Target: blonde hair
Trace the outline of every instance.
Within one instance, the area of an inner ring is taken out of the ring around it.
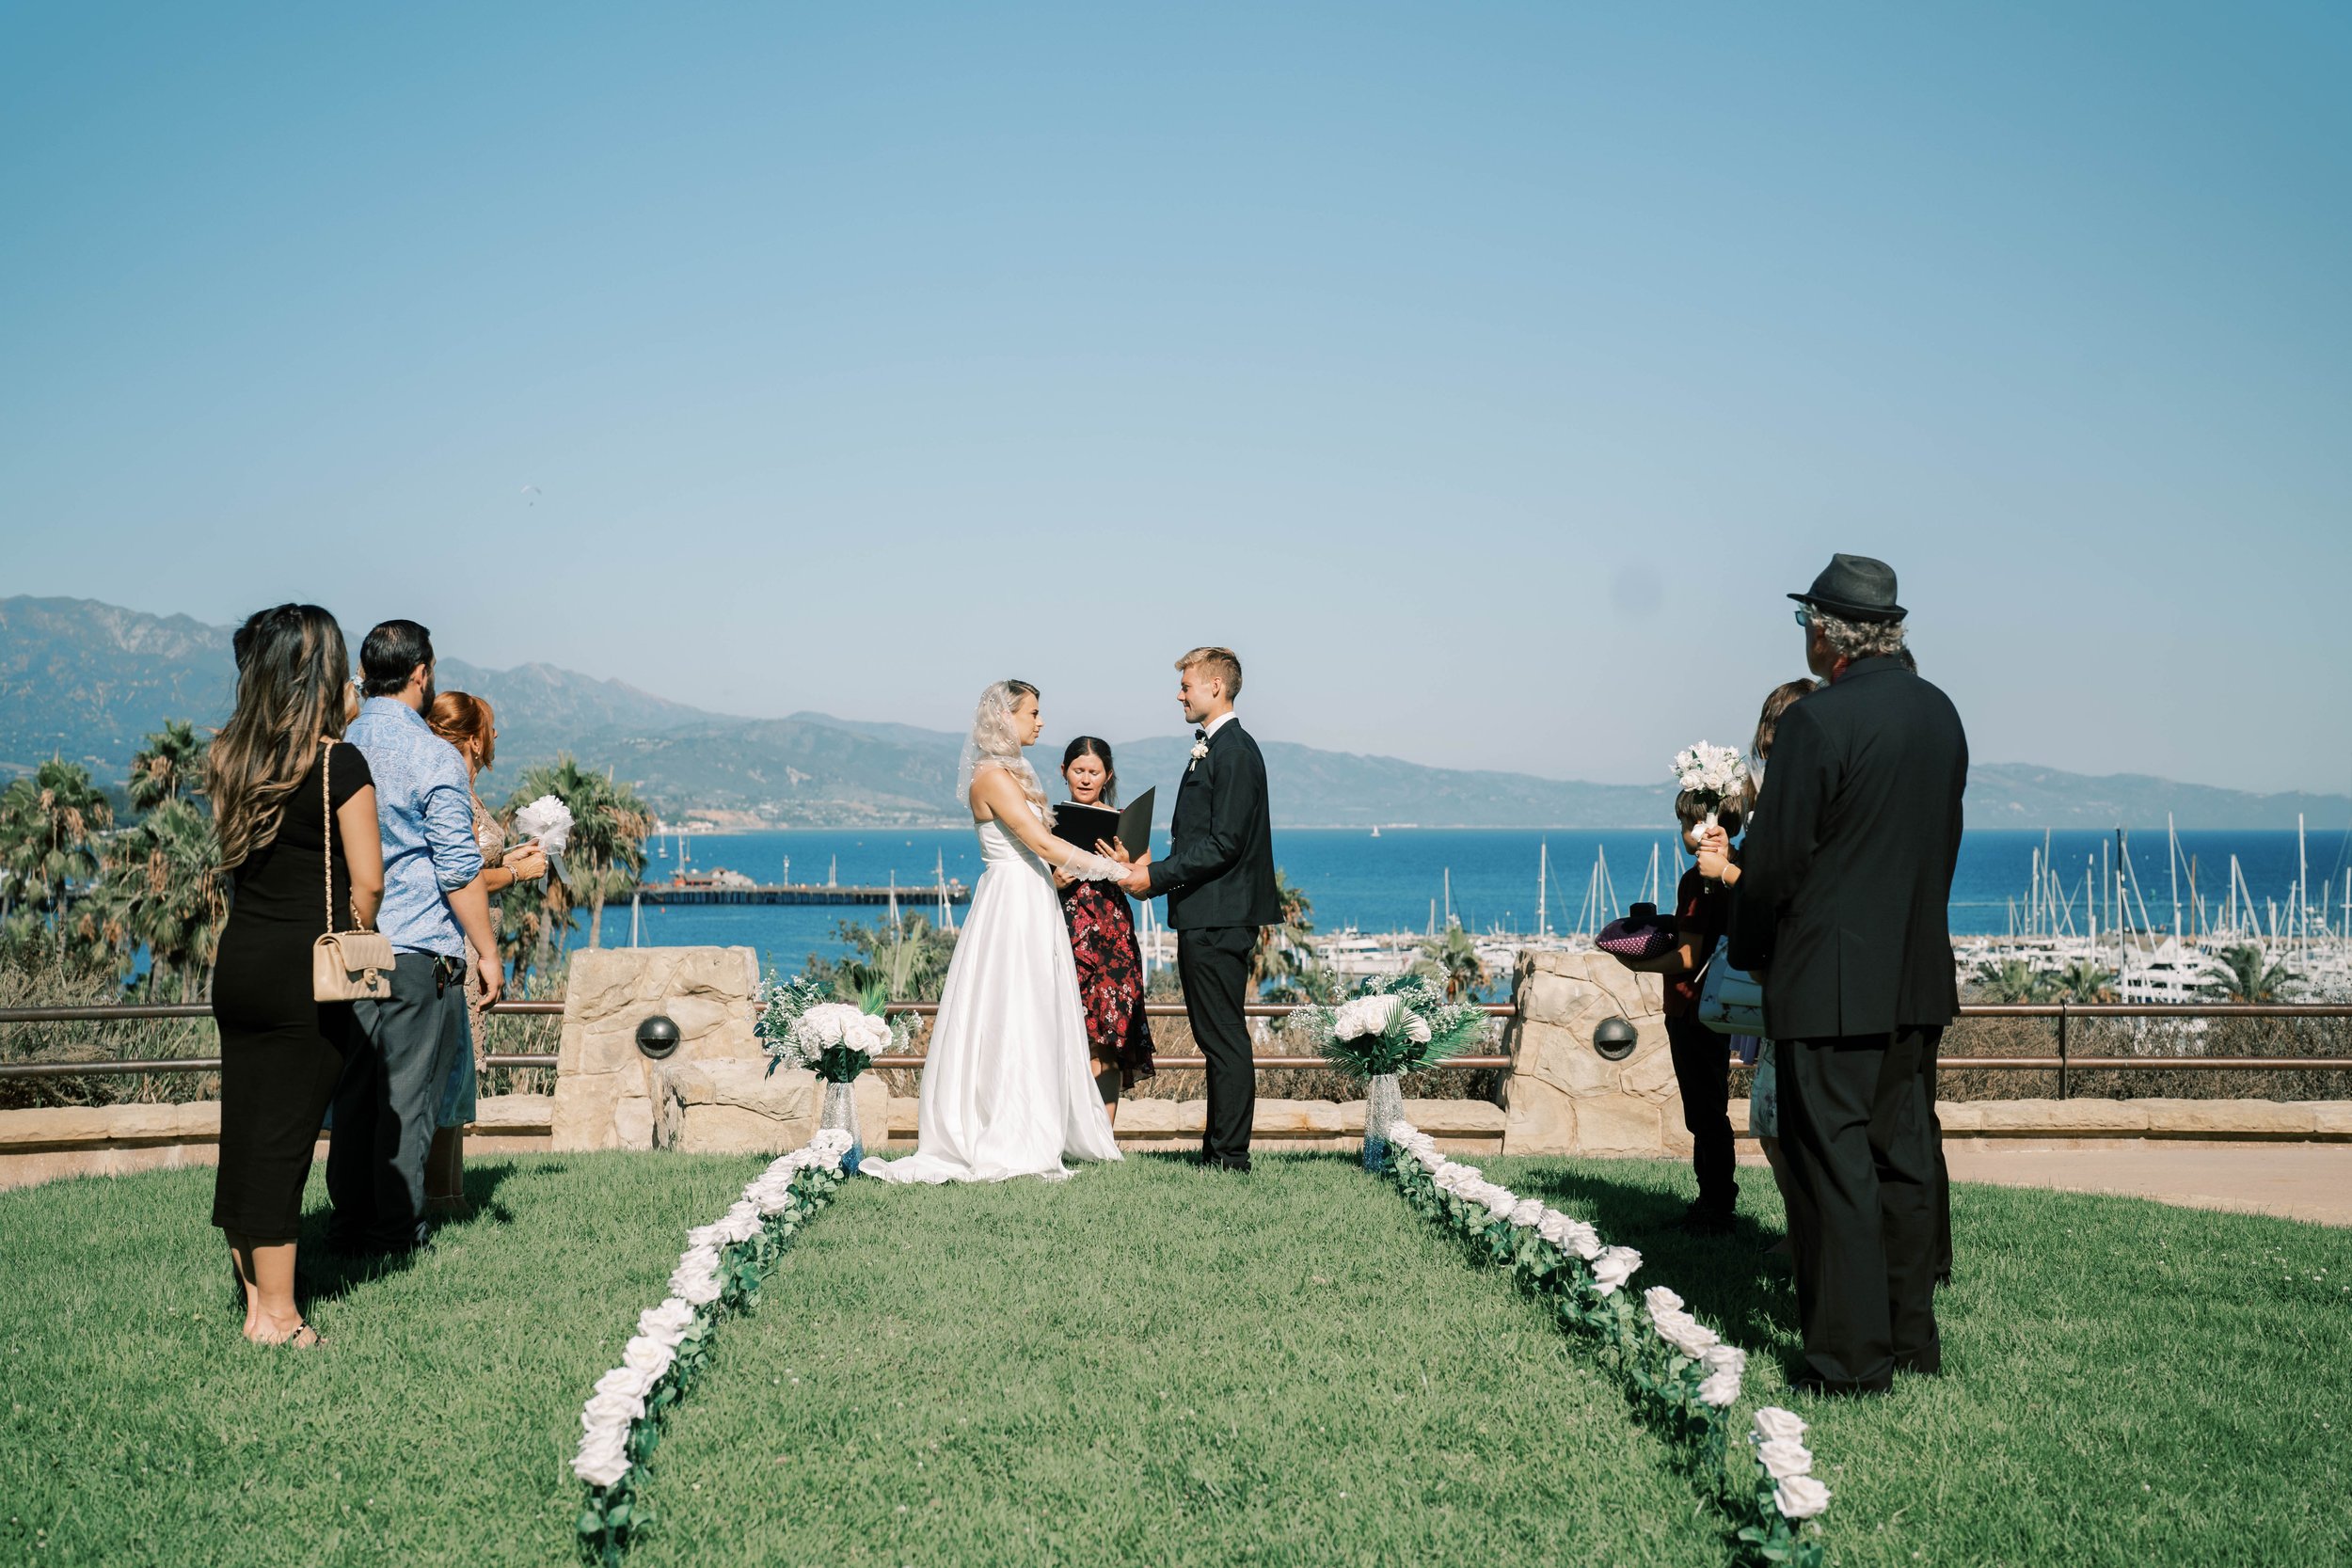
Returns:
[[[1027,800],[1040,811],[1048,825],[1055,819],[1052,808],[1036,770],[1023,754],[1023,744],[1014,728],[1014,715],[1022,697],[1037,698],[1040,689],[1024,680],[1005,680],[991,684],[980,695],[961,767],[960,787],[968,805],[973,778],[980,768],[998,767],[1013,777]]]
[[[1241,662],[1232,650],[1216,646],[1204,646],[1192,649],[1177,660],[1174,667],[1181,673],[1199,668],[1222,683],[1225,697],[1229,702],[1237,700],[1242,689],[1243,675]]]

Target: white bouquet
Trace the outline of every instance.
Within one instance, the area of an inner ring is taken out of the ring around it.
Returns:
[[[881,1006],[880,996],[868,997],[865,1006],[837,1002],[828,985],[803,977],[782,982],[771,980],[762,985],[759,1001],[761,1009],[755,1031],[771,1061],[771,1071],[777,1066],[807,1068],[828,1083],[848,1084],[870,1065],[872,1057],[888,1053],[905,1040],[906,1025],[893,1023],[871,1008]]]
[[[559,798],[549,793],[535,799],[519,809],[515,816],[515,826],[517,832],[529,838],[535,839],[550,857],[559,856],[565,850],[574,823],[573,814]]]
[[[1677,753],[1672,769],[1680,789],[1708,799],[1708,808],[1701,826],[1711,831],[1717,824],[1717,811],[1727,797],[1746,787],[1749,776],[1743,754],[1735,748],[1702,741]]]
[[[1376,978],[1366,982],[1357,995],[1337,1005],[1311,1004],[1295,1008],[1280,1026],[1285,1032],[1309,1041],[1335,1065],[1364,1077],[1418,1070],[1470,1050],[1488,1037],[1491,1023],[1481,1006],[1450,1001],[1420,976]]]

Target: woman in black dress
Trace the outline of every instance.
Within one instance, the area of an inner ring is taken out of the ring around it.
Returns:
[[[303,1320],[294,1298],[295,1248],[304,1190],[323,1120],[345,1060],[363,1044],[350,1004],[313,1001],[310,952],[333,908],[338,929],[372,924],[383,892],[382,856],[372,775],[360,751],[339,740],[346,722],[350,660],[338,624],[323,608],[288,604],[254,614],[234,636],[238,678],[235,711],[208,751],[207,774],[223,868],[232,878],[232,906],[218,946],[212,993],[222,1053],[221,1128],[213,1223],[225,1232],[247,1306],[244,1335],[257,1343],[315,1345],[319,1338]]]

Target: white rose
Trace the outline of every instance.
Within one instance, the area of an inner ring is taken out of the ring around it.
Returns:
[[[638,1335],[656,1338],[675,1347],[696,1320],[694,1305],[676,1297],[670,1297],[658,1306],[642,1312],[638,1323]]]
[[[1720,1338],[1716,1333],[1686,1313],[1677,1312],[1657,1325],[1660,1334],[1681,1352],[1694,1359],[1701,1357],[1707,1350],[1719,1343]]]
[[[672,1289],[683,1299],[697,1306],[706,1305],[717,1301],[723,1292],[721,1283],[715,1275],[697,1275],[684,1277],[673,1276]]]
[[[1644,1293],[1645,1306],[1654,1322],[1664,1312],[1680,1310],[1685,1306],[1683,1298],[1668,1287],[1660,1286],[1647,1289]]]
[[[1416,1014],[1408,1016],[1406,1022],[1406,1027],[1408,1038],[1415,1044],[1426,1044],[1433,1038],[1433,1030],[1427,1021]]]
[[[594,1386],[598,1395],[612,1394],[638,1400],[640,1408],[631,1418],[643,1415],[642,1401],[658,1380],[648,1376],[638,1369],[623,1366],[612,1370],[599,1378]]]
[[[1809,1450],[1793,1439],[1775,1439],[1757,1446],[1756,1455],[1759,1462],[1776,1482],[1810,1474],[1813,1457]]]
[[[1757,1435],[1764,1441],[1783,1440],[1797,1441],[1803,1437],[1807,1429],[1807,1423],[1792,1412],[1781,1407],[1766,1406],[1758,1409],[1754,1416],[1754,1428]]]
[[[1593,1262],[1593,1272],[1597,1291],[1605,1297],[1612,1295],[1624,1286],[1640,1266],[1642,1257],[1637,1250],[1620,1245],[1604,1248]]]
[[[624,1365],[637,1370],[657,1380],[667,1371],[675,1359],[675,1345],[642,1335],[629,1340],[625,1347],[623,1358]]]
[[[1514,1206],[1509,1214],[1510,1221],[1515,1227],[1527,1227],[1538,1226],[1547,1211],[1545,1206],[1537,1199],[1524,1198]]]
[[[625,1433],[599,1433],[584,1439],[573,1463],[574,1473],[582,1481],[597,1487],[609,1487],[618,1482],[630,1469],[630,1462],[628,1456]]]
[[[582,1426],[592,1431],[612,1426],[624,1428],[645,1414],[643,1396],[612,1391],[599,1391],[584,1403],[582,1414]]]
[[[1485,1197],[1485,1205],[1491,1218],[1498,1220],[1507,1220],[1518,1203],[1517,1196],[1505,1188],[1496,1187]]]
[[[1558,1211],[1546,1209],[1536,1223],[1537,1233],[1542,1239],[1557,1247],[1565,1247],[1572,1220]]]
[[[1825,1511],[1831,1500],[1830,1490],[1811,1476],[1794,1476],[1779,1483],[1773,1494],[1775,1506],[1785,1518],[1794,1521],[1814,1517]]]
[[[1703,1403],[1717,1409],[1727,1408],[1738,1402],[1741,1387],[1741,1377],[1738,1370],[1725,1370],[1713,1372],[1702,1381],[1698,1389],[1698,1397]]]
[[[1571,1219],[1566,1223],[1565,1244],[1566,1249],[1589,1263],[1600,1258],[1603,1248],[1597,1229],[1588,1224]]]
[[[1699,1357],[1712,1373],[1730,1372],[1736,1376],[1743,1372],[1746,1361],[1746,1352],[1721,1342],[1707,1348]]]

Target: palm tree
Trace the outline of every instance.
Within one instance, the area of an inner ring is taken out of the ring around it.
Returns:
[[[1470,934],[1458,923],[1452,923],[1441,936],[1423,942],[1415,970],[1441,981],[1449,1001],[1473,994],[1485,979],[1485,969]]]
[[[176,979],[181,1001],[194,998],[212,964],[227,907],[217,865],[216,841],[208,816],[190,800],[170,797],[138,824],[108,841],[95,904],[96,929],[91,934],[120,954],[144,944],[150,955],[149,993],[153,996],[159,980]]]
[[[2070,1003],[2082,1004],[2112,1003],[2117,999],[2115,972],[2090,958],[2076,958],[2064,967],[2056,977],[2053,989],[2058,996]]]
[[[2212,999],[2236,1004],[2264,1005],[2280,1002],[2282,990],[2298,978],[2283,962],[2270,963],[2265,950],[2257,943],[2244,943],[2225,949],[2211,959],[2216,971],[2210,974],[2201,989]]]
[[[98,835],[112,825],[113,808],[84,768],[53,756],[30,776],[15,779],[0,796],[0,871],[7,877],[8,901],[22,901],[52,915],[61,957],[69,935],[63,911],[72,884],[91,881],[100,870],[95,847]]]
[[[189,721],[170,720],[160,732],[148,735],[141,749],[133,757],[126,787],[133,809],[142,812],[152,811],[167,801],[192,797],[201,792],[204,766],[210,742],[197,736]]]
[[[2042,1000],[2048,994],[2051,983],[2048,977],[2022,959],[2010,958],[1994,963],[1989,962],[1979,965],[1976,989],[1981,1000],[1999,1004],[2031,1003]]]
[[[527,770],[507,804],[510,813],[541,795],[552,794],[564,802],[575,819],[564,858],[574,883],[562,925],[567,930],[570,906],[583,901],[591,908],[590,947],[600,946],[601,918],[607,898],[634,886],[644,866],[644,840],[654,824],[651,811],[631,784],[615,780],[610,768],[603,774],[581,768],[570,753],[561,753],[556,764]]]
[[[1276,879],[1279,918],[1276,925],[1261,928],[1251,964],[1250,993],[1254,995],[1261,983],[1270,977],[1282,978],[1299,976],[1312,961],[1309,940],[1314,932],[1311,898],[1289,880],[1278,866]]]

